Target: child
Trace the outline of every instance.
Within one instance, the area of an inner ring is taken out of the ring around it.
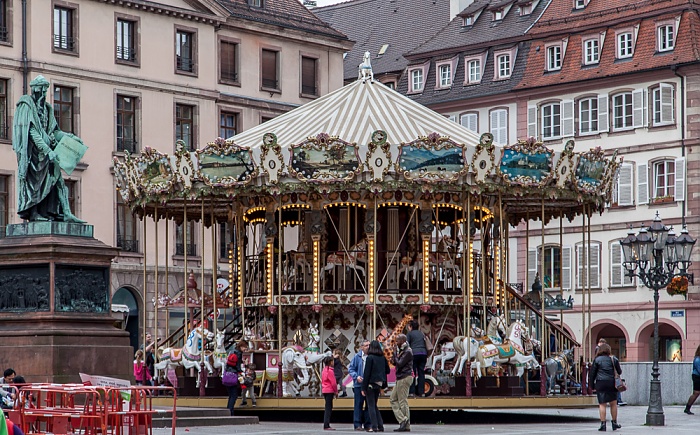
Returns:
[[[242,399],[241,406],[247,406],[247,397],[251,397],[253,407],[256,407],[256,400],[255,391],[253,385],[256,378],[255,368],[256,368],[255,364],[248,364],[246,368],[245,373],[243,378],[242,389]]]
[[[144,385],[144,383],[148,383],[152,378],[151,377],[150,372],[146,366],[145,362],[143,360],[144,355],[143,350],[138,349],[135,354],[134,367],[134,377],[137,385]]]
[[[340,349],[336,348],[333,352],[334,364],[334,373],[339,390],[343,393],[338,397],[347,397],[346,387],[342,383],[345,373],[344,371],[345,367],[342,362],[342,354]]]
[[[325,400],[324,421],[324,430],[336,430],[330,427],[330,421],[333,404],[333,400],[337,395],[338,391],[338,387],[335,376],[334,369],[334,357],[328,356],[323,359],[324,367],[322,373],[322,392]]]

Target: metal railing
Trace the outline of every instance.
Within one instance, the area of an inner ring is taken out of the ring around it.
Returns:
[[[133,154],[138,152],[138,142],[134,140],[129,139],[117,138],[117,151],[122,152],[127,151]]]
[[[0,26],[0,41],[2,42],[6,42],[9,40],[8,35],[8,31],[7,27],[3,26]]]
[[[187,255],[190,256],[196,256],[197,254],[197,245],[195,244],[187,244]],[[180,256],[184,255],[185,250],[184,245],[185,244],[180,243],[176,243],[176,248],[175,255],[180,255]]]
[[[231,81],[237,81],[238,79],[238,74],[237,72],[223,71],[221,73],[221,78],[222,80]]]
[[[177,58],[177,70],[182,71],[189,72],[193,72],[194,68],[194,63],[193,59],[185,57],[179,56]]]
[[[302,92],[303,94],[312,95],[317,95],[317,87],[315,86],[306,85],[302,85]]]
[[[278,85],[279,81],[276,79],[269,79],[263,78],[262,81],[262,86],[265,88],[274,89],[278,89]]]
[[[128,61],[131,62],[135,62],[137,58],[136,55],[136,50],[130,47],[121,46],[117,46],[116,56],[118,60]]]
[[[71,51],[75,51],[75,38],[71,36],[58,35],[54,34],[54,48]]]
[[[117,237],[117,247],[123,251],[137,253],[139,252],[139,241],[136,239],[132,239],[121,237]]]

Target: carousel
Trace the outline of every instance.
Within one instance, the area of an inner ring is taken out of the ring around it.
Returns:
[[[604,212],[620,161],[596,149],[575,153],[573,140],[558,152],[530,139],[499,148],[489,133],[478,135],[364,75],[356,82],[229,139],[218,138],[199,151],[186,151],[179,143],[171,156],[146,147],[142,153],[113,161],[120,196],[155,234],[156,248],[168,250],[167,228],[163,244],[157,241],[164,222],[201,222],[201,243],[205,243],[205,227],[211,238],[211,263],[217,263],[217,247],[226,246],[229,270],[188,267],[188,249],[184,249],[185,286],[179,294],[168,294],[168,286],[156,288],[152,317],[159,326],[165,310],[181,307],[185,318],[159,351],[159,369],[177,367],[179,354],[188,374],[213,381],[222,357],[242,338],[247,344],[246,361],[256,369],[259,410],[270,397],[270,407],[282,407],[286,398],[321,396],[317,360],[338,349],[346,367],[364,339],[380,339],[390,355],[394,338],[414,318],[430,343],[425,396],[472,400],[482,397],[540,398],[554,392],[573,398],[587,389],[577,366],[584,358],[579,344],[563,327],[557,315],[574,305],[559,292],[546,291],[538,276],[530,289],[511,274],[511,264],[528,261],[508,246],[509,232],[517,228],[527,231],[534,220],[546,224]],[[182,225],[186,241],[190,225]],[[451,402],[451,407],[471,404]]]

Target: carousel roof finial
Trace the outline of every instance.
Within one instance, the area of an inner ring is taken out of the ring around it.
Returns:
[[[371,55],[369,51],[366,51],[363,57],[363,62],[359,65],[358,70],[358,80],[360,80],[364,83],[369,79],[370,83],[374,82],[373,72],[370,59]]]

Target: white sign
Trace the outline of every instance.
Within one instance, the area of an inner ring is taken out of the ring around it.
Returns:
[[[218,278],[217,281],[217,292],[222,293],[229,287],[229,283],[227,279],[223,278]]]

